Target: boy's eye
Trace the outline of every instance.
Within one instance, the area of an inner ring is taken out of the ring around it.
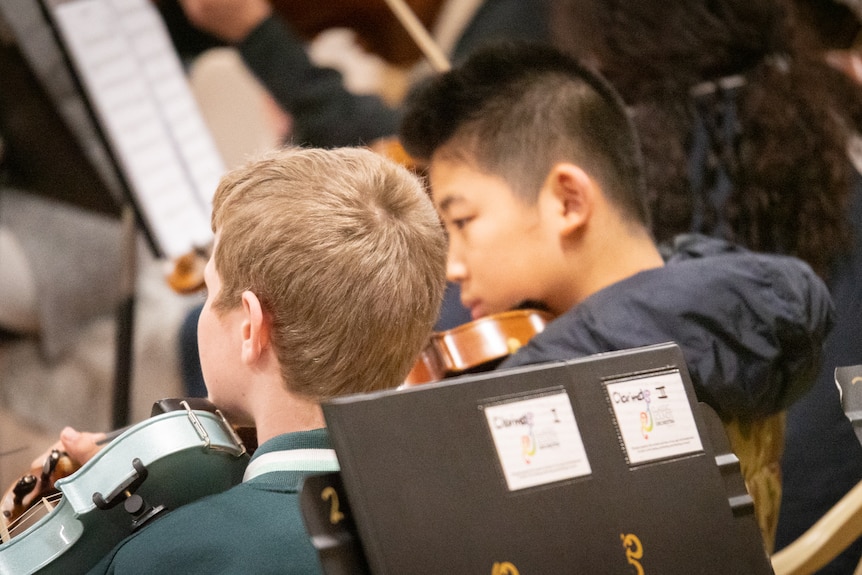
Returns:
[[[471,217],[464,217],[462,218],[455,218],[451,220],[451,226],[456,229],[459,230],[463,229],[473,218]]]

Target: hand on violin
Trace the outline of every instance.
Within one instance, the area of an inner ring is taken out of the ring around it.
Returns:
[[[70,457],[74,461],[81,465],[87,462],[97,453],[101,450],[103,446],[100,442],[105,439],[106,433],[97,432],[81,432],[70,427],[66,427],[61,431],[60,440],[64,450]]]
[[[98,443],[105,438],[105,433],[81,432],[70,427],[65,427],[60,434],[60,439],[30,464],[33,469],[41,469],[45,461],[53,450],[57,450],[61,452],[65,452],[74,464],[79,467],[88,461],[104,447]]]
[[[272,8],[267,0],[180,0],[181,5],[189,21],[195,26],[228,42],[236,43],[242,40],[267,18],[272,14]]]
[[[0,520],[7,533],[22,515],[44,498],[50,498],[57,494],[55,482],[73,473],[89,460],[102,448],[99,442],[107,436],[103,433],[80,432],[70,427],[66,427],[62,430],[58,441],[31,463],[31,470],[11,485],[8,490],[0,496]]]

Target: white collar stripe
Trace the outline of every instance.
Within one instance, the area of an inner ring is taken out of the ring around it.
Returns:
[[[334,472],[340,469],[335,452],[331,449],[301,449],[297,450],[276,451],[263,454],[255,458],[247,467],[243,478],[244,482],[266,473],[277,471],[293,471]]]

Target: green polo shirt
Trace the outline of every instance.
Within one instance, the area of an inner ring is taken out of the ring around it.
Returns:
[[[257,466],[263,472],[222,493],[207,497],[167,513],[117,545],[90,573],[145,574],[280,574],[322,574],[317,553],[309,539],[300,513],[298,491],[304,477],[314,472],[307,469],[308,464],[300,464],[300,469],[278,469],[274,466]],[[249,465],[269,453],[331,448],[325,428],[276,436],[257,449]]]

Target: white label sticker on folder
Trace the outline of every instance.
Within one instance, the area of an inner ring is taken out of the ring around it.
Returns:
[[[568,395],[562,391],[490,405],[483,408],[509,490],[513,491],[591,474],[591,469]]]
[[[606,388],[629,463],[636,464],[702,451],[702,445],[690,406],[689,399],[679,372],[675,371],[658,375],[621,381],[607,384]]]

